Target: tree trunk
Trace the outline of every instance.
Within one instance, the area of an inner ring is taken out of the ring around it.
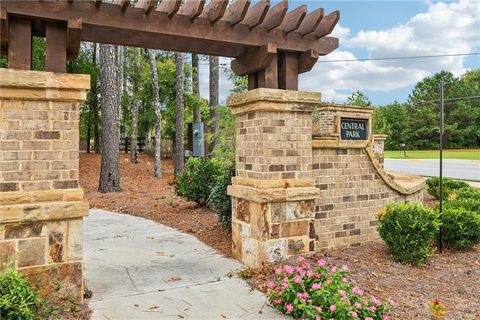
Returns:
[[[184,107],[183,103],[184,85],[184,58],[183,53],[178,52],[175,56],[176,72],[176,103],[175,126],[175,141],[174,168],[174,173],[177,174],[181,172],[184,166]]]
[[[122,121],[123,116],[122,107],[123,90],[124,84],[124,47],[122,46],[118,46],[117,49],[117,54],[118,76],[118,81],[119,103],[119,114],[120,124]]]
[[[193,54],[192,52],[192,86],[193,94],[200,96],[199,75],[199,59],[198,54]],[[201,122],[201,113],[200,106],[196,104],[194,111],[194,122],[197,123]]]
[[[92,98],[93,125],[94,148],[94,153],[99,154],[100,152],[100,132],[99,125],[100,119],[99,119],[98,96],[98,84],[96,79],[93,84],[92,88],[91,88],[93,100]],[[93,47],[92,62],[95,67],[97,64],[97,44],[93,42]]]
[[[149,48],[148,52],[152,73],[152,86],[153,104],[155,112],[156,118],[155,129],[154,152],[154,177],[162,177],[161,162],[161,108],[159,98],[158,77],[156,61],[155,54],[155,50]]]
[[[119,105],[119,100],[116,83],[117,79],[114,45],[100,45],[101,97],[102,119],[102,146],[101,169],[99,187],[99,192],[109,192],[120,191],[119,151],[119,140],[120,136],[119,115],[118,109]]]
[[[209,92],[210,100],[209,98],[210,111],[211,125],[210,127],[212,135],[212,140],[210,146],[210,155],[216,147],[218,143],[218,131],[219,123],[218,116],[219,94],[219,58],[215,56],[210,56],[209,59]]]
[[[139,85],[140,81],[139,77],[140,75],[140,48],[135,48],[134,65],[133,93],[135,98],[132,107],[131,118],[132,116],[131,123],[131,163],[138,163],[138,157],[137,159],[138,149],[138,117],[140,101],[136,96],[140,89]]]

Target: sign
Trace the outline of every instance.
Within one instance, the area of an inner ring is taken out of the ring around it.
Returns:
[[[341,134],[341,140],[367,140],[368,136],[368,119],[344,119],[342,118],[340,122]]]

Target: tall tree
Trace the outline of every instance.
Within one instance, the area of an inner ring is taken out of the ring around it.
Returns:
[[[140,85],[141,59],[141,55],[140,48],[136,48],[134,55],[134,62],[133,89],[133,93],[134,97],[132,106],[131,119],[131,163],[138,163],[138,122],[139,110],[141,101],[139,96],[140,90]]]
[[[184,166],[184,96],[184,57],[182,52],[178,52],[175,54],[176,74],[176,87],[175,100],[176,104],[175,123],[175,138],[174,169],[174,173],[177,174],[181,172]]]
[[[124,47],[122,46],[117,46],[117,60],[118,70],[117,74],[118,76],[118,81],[119,101],[121,107],[122,101],[122,99],[124,88]],[[122,120],[123,115],[122,112],[122,108],[120,107],[119,109],[120,115],[120,123]]]
[[[115,56],[115,49],[113,45],[100,45],[101,99],[102,119],[102,147],[101,168],[99,186],[99,192],[111,192],[120,191],[119,151],[118,150],[119,146],[120,130],[119,113],[118,108],[120,107],[119,100],[119,96],[117,88],[117,68]]]
[[[210,154],[217,147],[218,143],[219,115],[217,110],[219,103],[219,58],[216,56],[209,56],[209,101],[210,109],[211,127],[212,139],[210,145]]]
[[[361,107],[368,107],[372,106],[372,104],[368,97],[362,93],[363,92],[357,90],[356,92],[352,93],[352,95],[347,98],[346,103],[346,104]]]
[[[193,94],[199,97],[200,95],[199,74],[199,58],[198,54],[196,54],[192,53],[192,88]],[[201,122],[201,114],[200,105],[196,105],[194,111],[194,122],[197,123]]]
[[[99,126],[100,120],[98,104],[98,79],[94,77],[95,80],[92,87],[92,101],[91,110],[93,114],[93,125],[94,147],[94,152],[99,155],[100,151],[100,130]],[[92,63],[95,67],[97,64],[97,43],[93,43],[92,54]]]
[[[156,120],[155,124],[154,153],[154,177],[162,177],[161,162],[161,109],[159,97],[158,78],[158,73],[155,55],[155,50],[149,48],[148,52],[151,69],[151,78],[152,88],[153,104],[155,112]]]

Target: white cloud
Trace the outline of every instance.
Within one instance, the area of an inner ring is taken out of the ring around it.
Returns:
[[[321,57],[319,61],[338,60],[356,60],[357,58],[350,50],[357,48],[367,52],[368,57],[389,57],[468,53],[480,50],[480,3],[475,0],[460,0],[456,2],[451,3],[435,2],[425,2],[428,7],[426,12],[415,15],[406,23],[386,30],[363,30],[353,35],[348,27],[339,24],[334,30],[333,36],[339,37],[342,48],[335,51],[325,57]],[[384,92],[403,88],[413,85],[424,77],[435,73],[441,70],[448,70],[457,75],[465,72],[464,57],[442,57],[444,58],[399,60],[322,63],[317,63],[312,71],[300,76],[299,89],[309,91],[321,91],[324,101],[344,102],[345,98],[356,90],[370,90]],[[232,86],[221,68],[220,77],[220,101],[224,102]],[[202,96],[208,98],[208,65],[202,65],[200,71]],[[221,59],[221,62],[229,64],[229,59]]]

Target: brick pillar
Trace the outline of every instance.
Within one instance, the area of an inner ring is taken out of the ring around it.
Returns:
[[[79,109],[86,96],[90,83],[90,76],[43,72],[0,69],[0,262],[2,268],[13,267],[23,274],[32,282],[39,282],[42,295],[51,297],[54,292],[60,296],[69,297],[78,302],[82,300],[83,289],[82,272],[82,255],[83,217],[88,214],[88,203],[83,201],[83,192],[78,183],[79,157]],[[57,283],[61,286],[60,291],[56,290]]]
[[[228,104],[235,116],[236,134],[236,176],[227,190],[232,199],[232,231],[234,256],[248,266],[257,268],[263,262],[270,262],[314,250],[314,199],[319,195],[312,174],[312,113],[320,101],[320,94],[285,90],[260,88],[229,97]]]

